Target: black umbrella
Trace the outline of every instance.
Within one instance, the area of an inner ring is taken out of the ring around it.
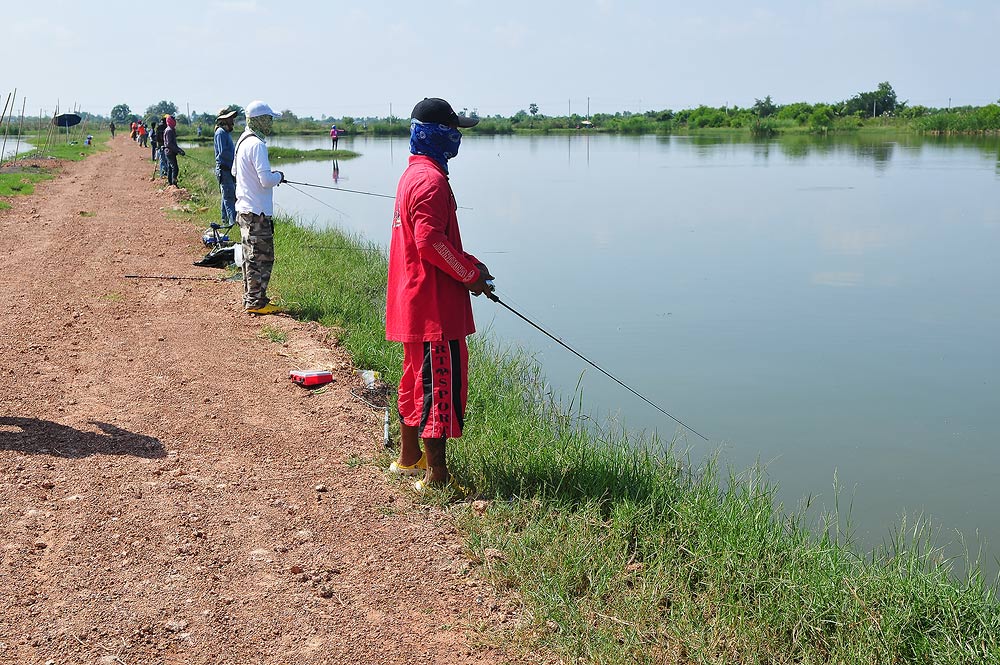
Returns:
[[[67,113],[55,116],[52,121],[54,125],[62,127],[69,127],[77,125],[81,122],[81,117],[74,113]]]

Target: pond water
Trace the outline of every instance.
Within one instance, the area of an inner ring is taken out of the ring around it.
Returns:
[[[16,154],[22,154],[30,151],[34,149],[33,145],[26,143],[23,139],[19,142],[17,136],[8,136],[6,145],[2,145],[2,138],[0,138],[0,160],[4,160],[12,157]]]
[[[541,137],[466,137],[450,171],[466,248],[490,265],[500,297],[706,437],[700,440],[493,303],[476,299],[477,326],[534,351],[555,391],[570,396],[579,382],[589,409],[689,447],[695,459],[719,450],[722,463],[738,469],[762,462],[786,507],[812,495],[820,511],[838,501],[864,547],[883,542],[904,516],[930,518],[940,530],[939,543],[999,541],[1000,387],[1000,257],[1000,169],[996,139],[838,138],[805,137],[759,142],[700,137],[583,135]],[[409,156],[406,139],[346,138],[338,146],[362,153],[358,159],[284,165],[290,180],[391,195]],[[279,207],[317,225],[339,225],[386,245],[392,216],[392,200],[347,193],[282,186],[274,197]],[[303,148],[328,147],[324,138],[274,138],[271,144]]]

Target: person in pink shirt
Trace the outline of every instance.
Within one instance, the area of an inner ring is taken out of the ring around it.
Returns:
[[[424,475],[414,486],[419,492],[429,485],[446,485],[450,480],[446,458],[446,440],[461,437],[467,393],[468,352],[466,338],[475,331],[470,295],[492,289],[492,276],[482,262],[463,250],[456,211],[457,204],[448,179],[448,161],[457,155],[461,137],[460,127],[473,127],[479,120],[457,115],[447,101],[433,97],[417,103],[411,115],[410,161],[398,184],[391,235],[387,286],[386,339],[403,343],[403,372],[398,391],[398,408],[401,421],[401,446],[399,458],[389,467],[391,472],[402,475]]]
[[[330,131],[331,145],[332,149],[336,151],[338,143],[339,132],[335,124],[333,124]]]

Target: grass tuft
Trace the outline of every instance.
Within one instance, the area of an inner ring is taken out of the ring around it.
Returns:
[[[273,326],[265,324],[263,325],[259,334],[260,337],[276,344],[283,344],[288,341],[288,336],[287,332]]]

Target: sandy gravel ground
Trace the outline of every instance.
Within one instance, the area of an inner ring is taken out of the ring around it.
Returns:
[[[446,513],[420,505],[371,461],[381,447],[381,417],[348,393],[358,383],[345,353],[332,345],[322,328],[285,317],[249,318],[240,309],[241,284],[212,281],[133,280],[124,274],[218,275],[190,264],[203,254],[199,230],[166,214],[179,196],[151,181],[148,152],[120,135],[107,152],[61,167],[60,175],[0,213],[0,655],[1,663],[510,663],[516,658],[484,646],[483,631],[508,630],[519,618],[479,577]],[[337,381],[318,395],[289,382],[289,369],[333,366]],[[287,330],[288,342],[281,346],[260,336],[264,325]]]

